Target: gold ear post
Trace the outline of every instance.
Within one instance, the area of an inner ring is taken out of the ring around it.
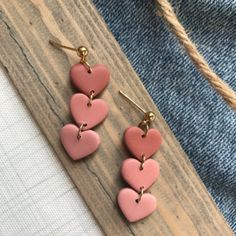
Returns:
[[[142,112],[145,114],[148,113],[140,106],[132,99],[126,94],[122,91],[120,90],[119,89],[119,93],[124,97],[135,106]]]
[[[69,50],[75,51],[80,58],[81,58],[80,63],[85,65],[88,70],[89,74],[90,73],[92,72],[91,68],[89,64],[86,60],[86,58],[88,54],[88,50],[85,46],[81,46],[77,48],[75,48],[63,45],[61,43],[51,40],[49,40],[49,43],[53,46],[57,48],[63,48]]]
[[[58,42],[51,40],[49,40],[49,43],[53,46],[59,48],[64,48],[70,50],[77,51],[78,49],[70,47],[63,45]]]
[[[147,132],[152,121],[153,122],[156,118],[156,116],[154,112],[150,111],[147,112],[132,99],[126,94],[123,91],[119,90],[119,93],[124,97],[137,108],[143,113],[144,113],[144,117],[142,121],[139,125],[141,128],[145,127],[145,131]]]

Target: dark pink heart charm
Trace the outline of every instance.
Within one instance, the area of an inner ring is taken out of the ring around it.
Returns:
[[[148,193],[144,193],[141,198],[140,202],[135,201],[139,198],[139,194],[133,190],[129,188],[124,188],[119,191],[118,198],[117,200],[121,210],[129,222],[135,222],[144,218],[148,216],[156,210],[156,198],[152,195]]]
[[[89,98],[85,95],[81,93],[77,93],[79,94],[75,94],[71,97],[70,106],[71,112],[74,119],[77,125],[79,126],[82,124],[84,124],[83,130],[87,130],[92,128],[94,127],[100,123],[107,117],[109,108],[105,101],[101,99],[95,99],[91,101],[91,105],[89,105]]]
[[[98,148],[100,144],[100,139],[99,135],[95,132],[91,130],[81,132],[80,134],[80,138],[78,139],[79,130],[78,127],[72,124],[67,124],[61,129],[60,134],[60,138],[63,145],[69,156],[74,160],[78,160],[87,156],[95,152]]]
[[[76,64],[71,67],[70,74],[71,79],[73,83],[80,91],[88,96],[90,96],[92,91],[94,91],[94,96],[96,96],[104,90],[108,84],[110,79],[110,73],[106,66],[102,64],[95,65],[95,66],[91,68],[92,73],[89,73],[86,67],[82,64]]]
[[[126,145],[129,150],[135,157],[141,161],[142,160],[142,156],[145,156],[145,159],[150,158],[159,148],[162,142],[162,138],[159,132],[155,129],[149,129],[145,136],[145,134],[143,130],[138,127],[130,127],[125,130],[124,137],[124,141]]]
[[[142,170],[140,167],[141,165],[140,161],[137,160],[133,158],[129,158],[125,160],[124,160],[122,164],[121,170],[121,174],[125,181],[134,189],[139,192],[142,186],[144,191],[148,189],[157,179],[160,173],[160,170],[159,165],[155,160],[149,159],[144,162]]]

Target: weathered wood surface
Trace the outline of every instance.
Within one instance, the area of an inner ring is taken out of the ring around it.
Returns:
[[[117,43],[93,5],[90,0],[50,0],[46,1],[40,0],[25,1],[21,0],[0,0],[0,59],[24,101],[73,181],[104,232],[108,235],[182,235],[229,235],[233,234],[202,183],[197,175],[188,159],[142,85],[138,77],[130,65]],[[103,63],[109,67],[112,74],[111,81],[108,89],[102,96],[110,105],[110,114],[106,121],[96,129],[102,139],[102,144],[100,150],[90,157],[79,162],[72,162],[65,153],[59,141],[59,130],[63,125],[71,121],[68,103],[71,94],[75,92],[68,79],[68,73],[70,66],[79,60],[73,52],[57,50],[48,44],[48,39],[59,38],[64,44],[76,46],[85,45],[90,49],[89,60],[90,64]],[[155,125],[163,135],[164,143],[155,158],[161,165],[161,177],[150,190],[158,198],[158,211],[146,219],[138,223],[130,224],[125,221],[116,204],[116,193],[126,184],[120,179],[119,170],[121,161],[129,155],[122,144],[122,134],[124,129],[129,126],[138,124],[142,116],[139,112],[131,107],[118,93],[119,88],[126,92],[145,108],[155,111],[158,118]]]

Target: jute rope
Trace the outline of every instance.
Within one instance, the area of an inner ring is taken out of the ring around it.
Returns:
[[[175,35],[179,41],[184,47],[187,53],[197,68],[208,81],[211,85],[223,98],[227,102],[229,106],[236,110],[236,95],[234,91],[229,87],[229,85],[222,80],[220,78],[210,67],[206,61],[200,53],[195,45],[190,39],[187,34],[184,28],[181,24],[177,18],[171,5],[168,0],[156,0],[158,5],[158,10],[161,15],[169,25],[172,31]]]

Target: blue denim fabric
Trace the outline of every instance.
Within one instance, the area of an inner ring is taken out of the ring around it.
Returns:
[[[168,27],[156,14],[157,8],[154,0],[112,0],[108,1],[100,0],[93,0],[96,6],[103,16],[110,29],[120,44],[154,101],[184,149],[220,209],[235,232],[236,232],[236,113],[229,108],[222,99],[210,86],[193,65],[181,46],[170,31]],[[236,91],[236,0],[171,0],[179,18],[198,48],[218,75]]]

